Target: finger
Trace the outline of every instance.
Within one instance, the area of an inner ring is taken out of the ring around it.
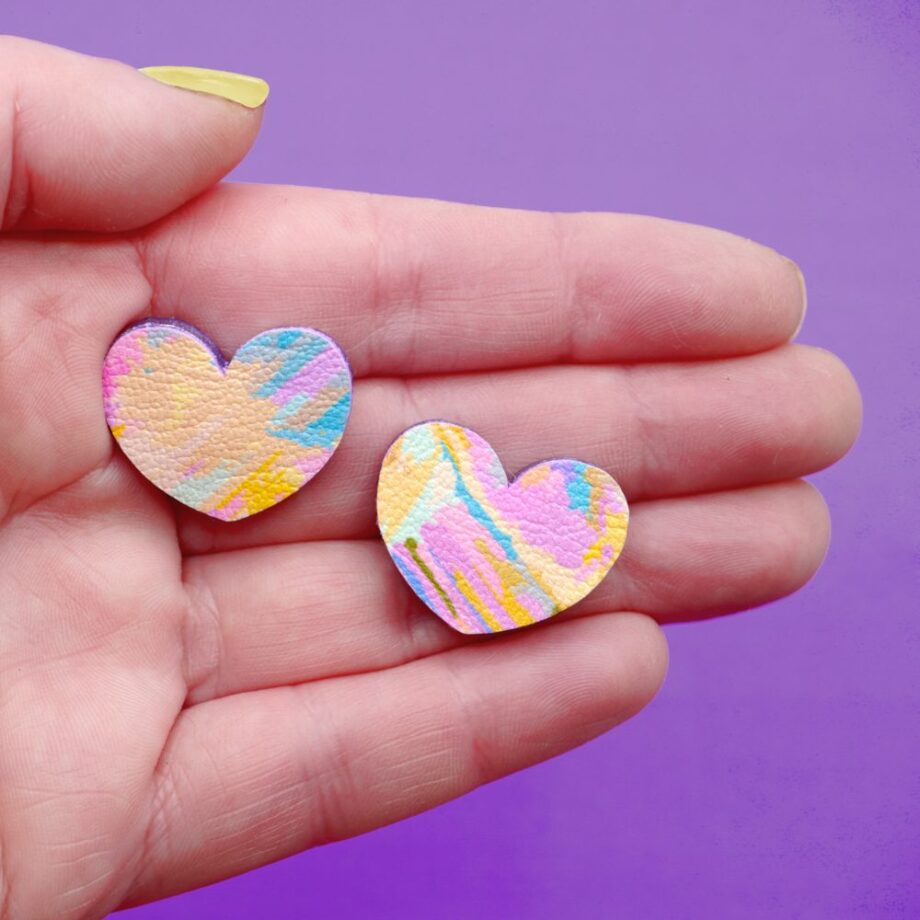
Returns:
[[[249,690],[391,667],[474,641],[447,627],[416,598],[379,541],[309,543],[238,551],[190,559],[185,570],[191,598],[186,669],[192,702]],[[774,600],[797,590],[813,576],[825,554],[829,532],[827,509],[817,489],[800,481],[708,496],[641,503],[633,507],[625,550],[609,576],[565,617],[576,617],[616,610],[639,610],[664,623],[734,612]]]
[[[339,340],[358,375],[405,374],[493,368],[563,361],[653,360],[729,356],[769,349],[791,338],[801,319],[804,301],[801,276],[794,264],[768,248],[718,230],[651,218],[606,214],[555,215],[309,189],[227,186],[216,191],[144,237],[147,265],[162,309],[207,330],[229,354],[264,327],[311,324]]]
[[[382,672],[231,697],[190,708],[181,716],[162,758],[141,873],[127,901],[131,903],[161,897],[237,873],[319,843],[354,835],[427,809],[492,780],[585,742],[634,714],[654,696],[665,674],[667,649],[659,629],[646,616],[619,614],[551,625],[531,633],[499,638]]]
[[[366,537],[376,534],[374,515],[377,476],[385,450],[406,427],[426,419],[443,418],[470,426],[490,441],[510,474],[548,457],[575,457],[608,470],[618,481],[630,501],[734,488],[804,476],[837,460],[851,446],[859,425],[859,394],[850,374],[837,358],[819,349],[792,346],[756,356],[709,363],[633,367],[570,367],[402,382],[383,380],[358,382],[348,431],[329,467],[301,494],[265,514],[229,527],[191,511],[179,512],[180,535],[187,551],[198,552],[300,540]]]
[[[241,159],[256,138],[262,109],[232,102],[211,93],[185,91],[157,81],[122,63],[90,57],[39,43],[11,37],[0,37],[0,228],[7,230],[58,228],[110,231],[139,227],[166,214],[215,183]]]

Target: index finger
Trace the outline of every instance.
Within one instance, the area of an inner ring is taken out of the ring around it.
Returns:
[[[346,352],[357,376],[465,371],[561,362],[604,362],[715,358],[754,353],[780,345],[795,335],[804,311],[804,288],[798,266],[769,248],[720,230],[649,217],[604,213],[560,214],[507,210],[434,201],[291,187],[225,185],[202,197],[137,240],[160,313],[173,315],[204,328],[230,354],[256,331],[273,326],[311,325],[334,337]]]

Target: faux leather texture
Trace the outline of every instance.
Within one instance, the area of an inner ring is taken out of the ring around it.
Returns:
[[[462,633],[488,633],[512,629],[549,618],[581,600],[603,579],[622,551],[628,524],[628,506],[620,487],[606,471],[573,459],[550,460],[526,469],[510,485],[497,455],[483,438],[467,428],[445,422],[428,422],[410,428],[399,437],[385,455],[378,484],[377,511],[379,528],[393,561],[418,596],[443,620]]]
[[[225,522],[247,518],[291,496],[323,468],[341,441],[351,406],[351,374],[343,353],[329,337],[313,329],[296,327],[266,330],[242,346],[228,364],[200,331],[178,321],[156,319],[130,327],[112,344],[102,370],[106,421],[127,457],[145,477],[179,502]]]

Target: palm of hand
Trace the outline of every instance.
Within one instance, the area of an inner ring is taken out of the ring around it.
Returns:
[[[836,460],[854,438],[859,402],[845,368],[824,352],[782,344],[794,333],[802,307],[794,269],[769,250],[712,230],[611,215],[555,217],[310,190],[223,186],[146,227],[174,207],[163,175],[146,211],[113,222],[125,231],[100,237],[12,234],[0,246],[0,916],[81,916],[184,890],[304,848],[398,819],[585,741],[629,716],[651,698],[663,677],[666,652],[656,623],[733,611],[783,595],[808,580],[823,554],[828,528],[821,498],[796,478]],[[468,424],[490,439],[511,472],[548,456],[574,455],[610,469],[631,499],[633,516],[626,552],[607,581],[569,614],[535,629],[483,642],[456,635],[418,605],[374,535],[375,472],[390,440],[410,423],[437,416]],[[284,324],[313,325],[338,339],[356,372],[354,411],[343,444],[327,470],[285,505],[238,525],[221,525],[178,508],[146,484],[115,449],[102,417],[99,373],[104,352],[123,325],[151,313],[180,316],[214,336],[228,353],[258,330]],[[163,106],[201,106],[222,146],[233,131],[242,152],[258,124],[226,103],[166,89],[119,71]],[[49,219],[40,170],[32,175],[32,198],[6,226],[112,226],[66,202]],[[234,160],[232,148],[200,165],[181,200],[204,188]],[[130,192],[120,180],[98,196],[100,212]]]

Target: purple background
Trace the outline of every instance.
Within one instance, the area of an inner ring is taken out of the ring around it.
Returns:
[[[920,4],[873,1],[727,0],[604,2],[435,2],[270,2],[2,0],[0,29],[143,65],[188,62],[264,75],[273,89],[262,139],[236,176],[249,180],[325,185],[533,208],[630,210],[716,225],[771,244],[800,262],[809,282],[810,308],[802,339],[838,351],[853,368],[866,398],[862,440],[840,467],[817,477],[834,512],[834,543],[820,576],[798,596],[745,616],[669,629],[673,666],[657,702],[634,721],[582,749],[400,825],[294,858],[229,882],[133,912],[132,918],[471,917],[920,917],[920,502],[920,225]]]

